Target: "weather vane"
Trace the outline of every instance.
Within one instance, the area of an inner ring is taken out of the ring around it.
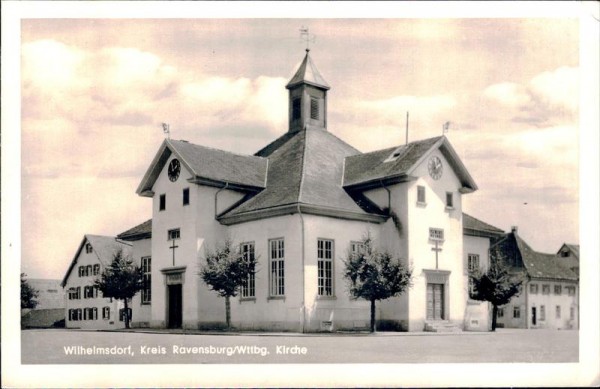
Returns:
[[[166,134],[168,139],[170,139],[170,128],[169,124],[165,123],[162,123],[163,133]]]
[[[306,42],[306,51],[310,51],[309,44],[311,42],[315,43],[316,38],[314,34],[309,34],[309,28],[307,27],[302,26],[300,29],[300,36],[302,40]]]

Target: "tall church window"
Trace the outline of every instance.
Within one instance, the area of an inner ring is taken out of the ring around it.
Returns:
[[[454,208],[453,193],[451,192],[446,192],[446,208]]]
[[[270,273],[270,296],[285,296],[285,283],[284,274],[285,276],[284,261],[285,256],[284,247],[284,239],[274,239],[269,241]]]
[[[301,99],[299,98],[294,98],[292,102],[292,120],[295,120],[300,119],[301,115]]]
[[[480,266],[480,258],[478,254],[468,254],[468,269],[469,273],[471,273],[477,270],[479,270]],[[471,298],[474,294],[475,290],[474,289],[474,285],[473,278],[470,274],[468,280],[468,285],[469,295]]]
[[[310,101],[310,109],[311,119],[318,120],[319,120],[319,103],[318,99],[314,98],[311,98]]]
[[[318,239],[317,246],[318,270],[318,296],[333,296],[333,249],[334,243],[332,240],[322,239]]]
[[[189,196],[190,192],[189,188],[184,188],[183,191],[183,205],[189,205],[190,201],[190,197]]]
[[[162,211],[166,209],[166,194],[161,194],[159,197],[159,211]]]
[[[423,186],[417,186],[417,203],[420,204],[425,204],[426,202],[426,196],[425,187]]]
[[[241,298],[250,298],[255,297],[255,272],[253,267],[249,273],[248,278],[245,283],[241,286]],[[253,242],[241,243],[241,253],[245,261],[255,261],[255,248]]]
[[[151,257],[141,257],[141,268],[143,276],[143,287],[141,295],[141,304],[151,304]]]

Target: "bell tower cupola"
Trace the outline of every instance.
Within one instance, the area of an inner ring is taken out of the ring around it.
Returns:
[[[323,78],[309,56],[309,49],[306,49],[306,54],[301,64],[295,74],[285,87],[289,90],[289,132],[294,132],[309,128],[327,130],[327,90],[331,89]]]

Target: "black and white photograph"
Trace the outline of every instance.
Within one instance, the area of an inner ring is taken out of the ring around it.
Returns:
[[[2,2],[2,387],[294,387],[593,386],[599,385],[598,223],[598,3],[368,2]]]

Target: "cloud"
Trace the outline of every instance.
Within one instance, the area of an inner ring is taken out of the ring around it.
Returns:
[[[579,84],[579,68],[563,66],[551,71],[542,72],[531,79],[526,85],[510,82],[504,82],[491,85],[484,89],[481,95],[484,99],[497,104],[500,109],[500,113],[512,118],[512,123],[532,124],[538,126],[572,122],[576,120],[579,102],[578,88]]]

